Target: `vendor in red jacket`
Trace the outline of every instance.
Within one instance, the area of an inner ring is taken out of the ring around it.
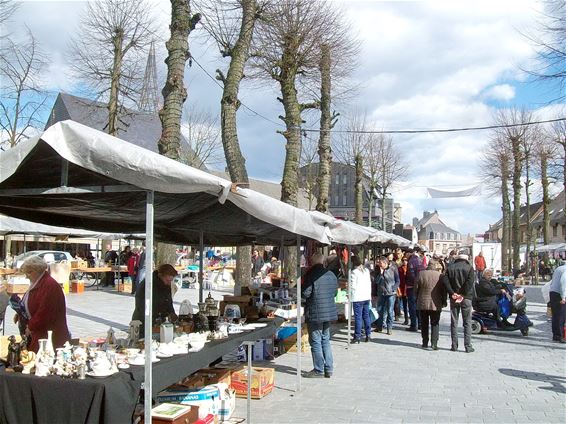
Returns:
[[[66,319],[66,305],[63,291],[58,282],[49,275],[47,263],[38,256],[32,256],[23,263],[20,270],[30,281],[30,287],[23,297],[22,302],[25,308],[27,323],[25,333],[30,339],[28,348],[36,353],[39,347],[38,340],[47,338],[49,330],[53,331],[52,341],[55,348],[63,346],[66,341],[71,340]]]

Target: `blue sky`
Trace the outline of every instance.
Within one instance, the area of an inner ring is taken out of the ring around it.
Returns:
[[[490,125],[496,108],[515,106],[533,108],[542,119],[554,117],[562,105],[547,105],[554,93],[552,87],[531,83],[521,69],[534,66],[534,48],[521,33],[535,31],[541,5],[533,1],[481,1],[357,1],[339,2],[359,39],[361,48],[359,64],[351,78],[360,88],[349,104],[335,104],[336,108],[344,114],[353,109],[366,110],[375,129],[447,128]],[[489,138],[489,132],[469,133],[433,134],[394,136],[394,143],[401,149],[410,169],[408,176],[393,188],[394,198],[403,205],[403,220],[409,224],[413,216],[421,217],[424,209],[437,209],[447,225],[465,233],[481,233],[500,218],[499,200],[485,196],[462,199],[431,199],[426,196],[426,186],[450,189],[466,188],[479,180],[478,158]],[[76,30],[84,2],[23,2],[7,29],[15,35],[21,32],[24,22],[34,32],[50,58],[50,66],[43,77],[52,92],[61,90],[73,93],[78,83],[70,75],[65,54],[69,37]],[[239,135],[250,176],[280,183],[285,151],[283,138],[276,133],[278,126],[242,109],[239,113]],[[196,107],[218,114],[220,90],[198,66],[193,65],[185,72],[190,101]],[[260,85],[246,81],[242,86],[241,98],[245,104],[274,121],[282,111],[276,99],[277,91],[274,84]],[[197,30],[191,44],[192,54],[209,73],[225,65],[214,47],[206,45]],[[167,36],[169,1],[156,0],[151,3],[163,29],[160,35],[164,40]],[[164,75],[164,46],[158,45],[158,72]],[[316,125],[318,114],[309,114],[306,126]]]

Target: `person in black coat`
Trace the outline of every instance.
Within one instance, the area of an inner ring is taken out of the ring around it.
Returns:
[[[316,252],[311,258],[311,267],[303,277],[302,295],[305,300],[305,320],[307,324],[313,362],[313,370],[306,373],[304,377],[325,377],[330,378],[333,372],[333,359],[330,341],[330,323],[337,320],[337,314],[334,300],[338,287],[338,283],[336,275],[324,267],[324,256]]]
[[[501,321],[497,299],[497,295],[501,293],[505,293],[505,290],[497,287],[495,280],[492,280],[493,272],[490,268],[483,271],[483,272],[476,289],[476,296],[473,302],[473,306],[476,311],[489,313],[493,313],[499,323]]]
[[[152,320],[169,318],[172,321],[176,321],[177,317],[174,310],[172,298],[171,285],[177,273],[174,267],[169,264],[163,264],[157,270],[153,272],[152,301]],[[140,335],[142,335],[145,323],[145,278],[140,284],[136,291],[135,298],[135,309],[132,316],[132,320],[138,320],[142,322]]]

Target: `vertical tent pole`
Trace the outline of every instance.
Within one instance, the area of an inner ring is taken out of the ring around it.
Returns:
[[[204,287],[203,289],[204,277],[203,269],[204,267],[204,235],[202,230],[201,229],[199,236],[199,247],[200,251],[199,260],[199,302],[203,303],[203,293]]]
[[[23,237],[23,252],[25,253],[27,252],[26,243],[26,235],[24,232]]]
[[[152,353],[151,349],[152,335],[152,298],[153,276],[153,243],[154,221],[154,191],[148,191],[146,202],[146,260],[145,265],[146,269],[145,282],[145,321],[144,330],[145,352],[144,379],[144,422],[151,423],[152,395]]]
[[[350,348],[351,338],[351,327],[352,305],[351,298],[352,294],[351,285],[351,255],[350,251],[351,247],[348,245],[346,247],[348,254],[347,272],[348,295],[347,306],[347,347]]]
[[[296,240],[297,252],[297,282],[296,286],[297,292],[297,358],[297,373],[296,390],[297,392],[301,390],[301,372],[302,364],[301,366],[302,344],[302,324],[301,301],[302,295],[301,291],[302,287],[301,274],[301,249],[300,251],[301,243],[301,239],[298,235]]]
[[[252,382],[253,378],[252,376],[253,372],[252,363],[252,348],[255,343],[254,341],[244,341],[243,345],[247,346],[247,359],[248,365],[247,388],[247,403],[246,407],[247,411],[247,416],[246,423],[251,423],[251,398]]]

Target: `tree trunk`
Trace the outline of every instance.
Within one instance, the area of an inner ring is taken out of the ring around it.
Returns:
[[[110,96],[108,104],[108,133],[111,135],[116,136],[118,131],[118,113],[120,82],[121,76],[123,39],[124,35],[122,29],[113,35],[113,62],[110,91]]]
[[[363,157],[359,152],[355,157],[355,223],[362,225],[363,223],[363,188],[362,184],[363,172]]]
[[[529,191],[530,185],[530,176],[529,153],[527,150],[525,153],[525,164],[526,178],[525,182],[526,204],[526,219],[527,223],[526,230],[526,240],[525,263],[525,267],[526,275],[530,275],[530,268],[531,262],[530,257],[530,253],[532,234],[531,212],[530,209],[530,195]]]
[[[249,56],[249,51],[257,14],[257,4],[255,0],[243,0],[241,4],[242,10],[242,19],[239,36],[231,52],[231,59],[228,71],[224,83],[223,93],[221,101],[221,130],[224,152],[231,181],[249,186],[249,180],[245,164],[245,159],[240,148],[237,131],[237,112],[240,105],[238,98],[240,83],[244,76],[244,68]],[[235,295],[241,295],[241,287],[248,286],[251,280],[251,256],[252,250],[251,246],[238,246],[236,250]]]
[[[549,184],[547,172],[548,164],[548,158],[545,152],[541,152],[541,182],[543,194],[543,236],[544,244],[546,245],[550,243],[550,221],[549,208],[551,201],[549,194]]]
[[[502,271],[511,271],[509,252],[510,254],[510,236],[509,225],[511,212],[510,207],[508,180],[509,171],[508,166],[508,161],[503,158],[501,165],[501,175],[502,211]]]
[[[158,112],[162,125],[162,133],[158,144],[159,152],[168,158],[176,159],[180,158],[181,120],[183,105],[187,97],[187,91],[184,86],[184,74],[186,62],[190,55],[188,40],[189,35],[200,18],[199,13],[191,17],[190,4],[188,0],[171,0],[171,23],[170,27],[171,33],[170,39],[165,43],[169,54],[165,61],[168,69],[166,82],[162,92],[164,100],[163,108]]]
[[[521,242],[520,231],[520,219],[521,197],[521,180],[520,182],[522,165],[520,147],[520,139],[517,137],[512,137],[511,140],[512,145],[513,165],[512,185],[513,187],[513,210],[512,233],[512,268],[514,273],[518,273],[520,266],[520,246]]]
[[[170,244],[158,242],[154,245],[156,246],[155,251],[155,264],[158,266],[162,264],[170,264],[174,266],[177,258],[176,251],[177,246],[174,244]]]
[[[330,69],[331,65],[330,48],[325,44],[320,47],[322,55],[320,64],[321,80],[321,102],[320,135],[318,149],[319,159],[318,176],[317,180],[318,188],[318,198],[316,210],[325,213],[329,210],[329,195],[331,171],[332,154],[331,149],[331,136],[330,131],[332,127],[331,104],[331,78]]]

